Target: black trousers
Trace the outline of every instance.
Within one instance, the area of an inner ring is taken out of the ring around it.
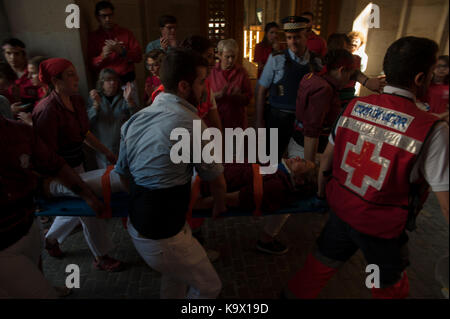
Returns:
[[[296,115],[293,113],[285,112],[267,105],[265,111],[265,123],[267,129],[272,128],[278,128],[278,161],[280,162],[283,156],[287,149],[290,140],[293,134],[294,130],[294,126]],[[267,153],[270,149],[270,130],[268,130],[267,135]]]
[[[328,266],[335,267],[351,258],[356,252],[360,248],[368,264],[374,264],[378,266],[380,270],[380,284],[381,288],[389,287],[400,280],[402,273],[409,264],[407,243],[409,238],[404,231],[398,238],[388,239],[375,237],[358,232],[332,212],[330,213],[329,219],[317,241],[317,247],[318,257],[322,256],[327,259],[324,263]]]

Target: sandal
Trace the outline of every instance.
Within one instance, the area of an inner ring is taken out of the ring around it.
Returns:
[[[110,272],[119,272],[125,269],[125,264],[122,262],[110,257],[106,255],[100,260],[95,260],[93,263],[95,268],[99,270]]]
[[[57,258],[61,258],[64,257],[64,253],[60,249],[58,241],[57,240],[55,244],[49,243],[51,242],[47,239],[45,239],[45,248],[50,256]]]

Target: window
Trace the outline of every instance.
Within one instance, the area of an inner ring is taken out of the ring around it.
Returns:
[[[226,30],[227,22],[225,16],[225,0],[208,0],[208,37],[216,46],[219,41],[226,38]]]

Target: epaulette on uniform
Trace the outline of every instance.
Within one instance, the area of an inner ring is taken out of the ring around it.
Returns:
[[[304,77],[305,80],[307,80],[311,79],[314,74],[313,72],[306,74]]]

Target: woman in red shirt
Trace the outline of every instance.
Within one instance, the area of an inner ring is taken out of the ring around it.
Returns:
[[[266,25],[264,30],[265,34],[263,40],[255,46],[254,62],[258,63],[258,80],[261,75],[265,65],[271,53],[275,50],[279,50],[279,40],[278,36],[279,28],[278,24],[275,22],[271,22]]]
[[[105,155],[109,162],[116,163],[116,156],[99,141],[94,135],[89,132],[89,122],[84,101],[80,95],[78,85],[79,79],[75,68],[71,62],[65,59],[53,58],[42,62],[40,66],[39,79],[50,87],[52,91],[47,97],[40,101],[33,111],[33,126],[36,132],[52,151],[56,152],[60,156],[73,168],[79,173],[83,171],[83,163],[84,157],[82,147],[84,143]],[[46,248],[51,256],[62,257],[63,254],[59,248],[59,244],[70,235],[71,231],[81,222],[86,240],[95,258],[94,264],[97,269],[109,271],[120,271],[124,264],[106,255],[113,247],[113,243],[106,233],[106,222],[97,218],[79,217],[69,217],[57,216],[54,221],[46,236]]]
[[[223,128],[238,128],[246,129],[248,126],[246,108],[250,102],[252,95],[251,83],[247,72],[242,66],[237,64],[238,52],[239,50],[236,41],[232,39],[220,41],[218,45],[218,54],[220,61],[212,70],[208,78],[212,90],[213,90]]]
[[[439,57],[434,73],[432,82],[428,90],[427,101],[430,107],[430,112],[438,114],[442,114],[449,111],[449,55]]]
[[[166,54],[163,50],[159,49],[154,49],[145,55],[145,60],[146,68],[150,73],[146,80],[145,87],[145,93],[144,100],[147,106],[152,104],[152,95],[155,90],[162,84],[159,77],[159,72],[161,63]]]

